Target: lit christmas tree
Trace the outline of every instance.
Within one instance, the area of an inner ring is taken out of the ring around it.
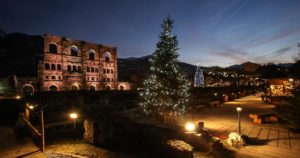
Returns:
[[[171,33],[173,26],[173,22],[168,16],[163,22],[162,27],[163,31],[159,35],[160,41],[157,43],[155,51],[150,59],[150,74],[148,78],[143,82],[143,89],[140,94],[141,98],[140,104],[147,115],[163,122],[173,122],[175,116],[179,115],[184,113],[188,104],[189,100],[189,90],[190,86],[188,81],[184,75],[180,73],[178,63],[178,42],[176,36],[173,36]]]

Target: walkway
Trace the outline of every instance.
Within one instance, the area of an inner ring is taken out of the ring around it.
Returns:
[[[242,121],[241,126],[242,133],[250,137],[255,143],[251,145],[244,147],[237,151],[237,157],[246,157],[240,155],[245,155],[253,157],[259,157],[298,158],[300,154],[300,134],[291,132],[286,128],[278,124],[266,124],[258,125],[252,123],[252,119],[249,118],[249,114],[254,113],[259,113],[272,112],[274,107],[273,105],[266,103],[261,101],[260,94],[253,96],[249,96],[226,103],[217,108],[204,109],[203,111],[186,116],[189,120],[193,120],[196,122],[201,121],[200,120],[205,122],[205,128],[209,129],[211,134],[222,138],[225,140],[230,132],[238,132],[237,123],[237,113],[235,107],[240,104],[243,108],[241,115]]]
[[[16,158],[20,157],[25,158],[46,158],[46,156],[42,153],[40,152],[38,147],[33,144],[32,140],[28,138],[18,139],[16,137],[13,128],[0,126],[0,158]]]

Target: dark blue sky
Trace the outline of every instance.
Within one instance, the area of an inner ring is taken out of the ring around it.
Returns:
[[[0,5],[0,26],[6,33],[17,32],[21,32],[29,34],[37,34],[41,35],[45,33],[53,34],[91,42],[115,46],[118,47],[119,57],[138,57],[150,54],[154,51],[159,35],[162,19],[169,15],[173,18],[175,27],[173,33],[177,35],[179,43],[180,60],[186,62],[193,64],[199,63],[205,66],[217,65],[224,66],[250,61],[259,63],[274,62],[292,62],[294,57],[298,50],[296,43],[300,41],[300,0],[282,0],[195,0],[48,0],[1,0]]]

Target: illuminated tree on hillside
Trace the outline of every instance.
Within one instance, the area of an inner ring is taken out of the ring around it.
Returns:
[[[143,110],[147,115],[155,118],[164,122],[172,121],[175,115],[176,116],[184,113],[188,104],[189,100],[189,88],[190,86],[188,81],[184,75],[180,73],[178,62],[178,42],[176,36],[172,36],[173,21],[169,17],[164,20],[163,19],[162,30],[159,37],[160,39],[156,46],[156,50],[152,55],[150,59],[150,74],[147,79],[143,83],[143,89],[140,93],[141,99],[140,105],[142,106]]]

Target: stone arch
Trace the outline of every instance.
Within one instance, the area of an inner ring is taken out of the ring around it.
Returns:
[[[75,84],[77,83],[73,84],[72,83],[71,89],[72,91],[76,91],[80,90],[80,88],[79,84]]]
[[[58,91],[58,87],[56,85],[53,85],[49,86],[49,91],[56,92],[54,91]]]
[[[111,56],[110,52],[106,52],[105,55],[105,62],[109,62],[111,57]]]
[[[52,53],[57,54],[57,47],[55,43],[50,43],[49,46],[49,52]]]
[[[106,85],[105,88],[105,90],[111,90],[111,86],[110,85]]]
[[[34,87],[30,84],[25,84],[22,88],[22,92],[23,96],[32,96],[34,93]]]
[[[72,46],[71,49],[71,56],[78,56],[78,50],[77,46]]]
[[[90,87],[90,91],[96,91],[96,86],[95,85],[91,85]]]
[[[122,85],[120,85],[119,88],[119,90],[123,91],[124,90],[124,86]]]

